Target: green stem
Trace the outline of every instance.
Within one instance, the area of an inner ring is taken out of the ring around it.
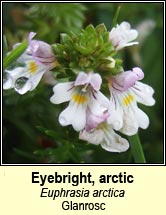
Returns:
[[[119,13],[120,13],[121,6],[118,6],[114,17],[112,23],[112,27],[115,27],[117,25]]]
[[[24,41],[18,46],[13,50],[4,58],[3,63],[3,69],[5,69],[13,62],[24,52],[27,47],[27,40]]]
[[[130,145],[132,153],[132,154],[134,158],[135,163],[146,163],[145,157],[144,154],[140,140],[139,136],[137,135],[139,134],[134,134],[136,135],[130,136],[128,138],[130,142]]]

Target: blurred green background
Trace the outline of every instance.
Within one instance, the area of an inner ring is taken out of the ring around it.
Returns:
[[[108,30],[111,30],[116,12],[119,6],[120,10],[118,18],[118,22],[127,21],[131,23],[132,28],[137,28],[139,35],[138,39],[139,45],[123,50],[121,56],[124,61],[123,65],[125,70],[138,66],[142,68],[145,74],[143,82],[152,86],[155,90],[154,96],[157,103],[153,107],[139,106],[149,115],[150,121],[150,126],[145,130],[138,130],[147,162],[151,164],[158,164],[163,163],[164,159],[163,154],[163,62],[163,3],[3,3],[3,33],[6,37],[8,48],[4,47],[4,52],[12,49],[13,44],[23,41],[27,36],[30,31],[37,32],[39,39],[51,44],[59,41],[60,33],[73,31],[78,32],[89,24],[97,25],[101,23],[105,24]],[[44,79],[34,91],[28,93],[23,96],[19,95],[13,90],[3,91],[3,158],[2,162],[6,164],[49,163],[107,163],[111,164],[130,163],[134,163],[130,149],[126,152],[122,153],[110,153],[105,151],[99,146],[92,145],[78,139],[78,133],[73,131],[72,127],[61,127],[58,122],[58,115],[62,109],[62,105],[54,105],[48,100],[52,94],[52,86],[45,84]]]

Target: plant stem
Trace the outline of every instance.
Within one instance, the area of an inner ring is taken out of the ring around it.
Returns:
[[[132,155],[134,158],[135,163],[146,163],[145,157],[144,154],[140,140],[139,136],[137,135],[139,134],[136,134],[127,138],[129,139],[132,153]]]
[[[118,6],[114,17],[112,23],[112,27],[115,27],[117,25],[119,13],[120,13],[121,6]]]

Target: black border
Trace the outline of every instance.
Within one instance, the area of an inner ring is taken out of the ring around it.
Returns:
[[[50,3],[163,3],[163,24],[164,28],[163,35],[163,42],[164,46],[163,53],[163,87],[164,85],[163,94],[163,117],[164,121],[163,122],[163,153],[164,163],[160,164],[116,164],[93,164],[89,163],[85,164],[3,164],[2,161],[2,153],[3,135],[3,125],[2,121],[3,103],[3,94],[2,96],[3,88],[2,90],[3,82],[2,84],[3,76],[2,78],[3,75],[2,70],[3,72],[2,63],[1,66],[1,157],[0,166],[166,166],[165,161],[165,149],[166,151],[165,144],[165,1],[40,1],[42,4],[43,2]],[[2,58],[3,48],[2,46],[3,42],[3,33],[2,29],[3,23],[2,15],[3,11],[3,3],[35,3],[35,1],[1,1],[1,62],[3,62],[3,56]],[[37,3],[39,3],[38,0]]]

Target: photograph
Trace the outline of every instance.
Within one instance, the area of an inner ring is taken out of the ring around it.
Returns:
[[[163,165],[165,161],[164,128],[164,22],[164,2],[77,2],[32,2],[21,1],[17,2],[2,2],[2,31],[1,35],[3,59],[2,72],[2,126],[1,165],[56,165],[60,164],[71,165],[84,165],[88,164],[95,165]]]

